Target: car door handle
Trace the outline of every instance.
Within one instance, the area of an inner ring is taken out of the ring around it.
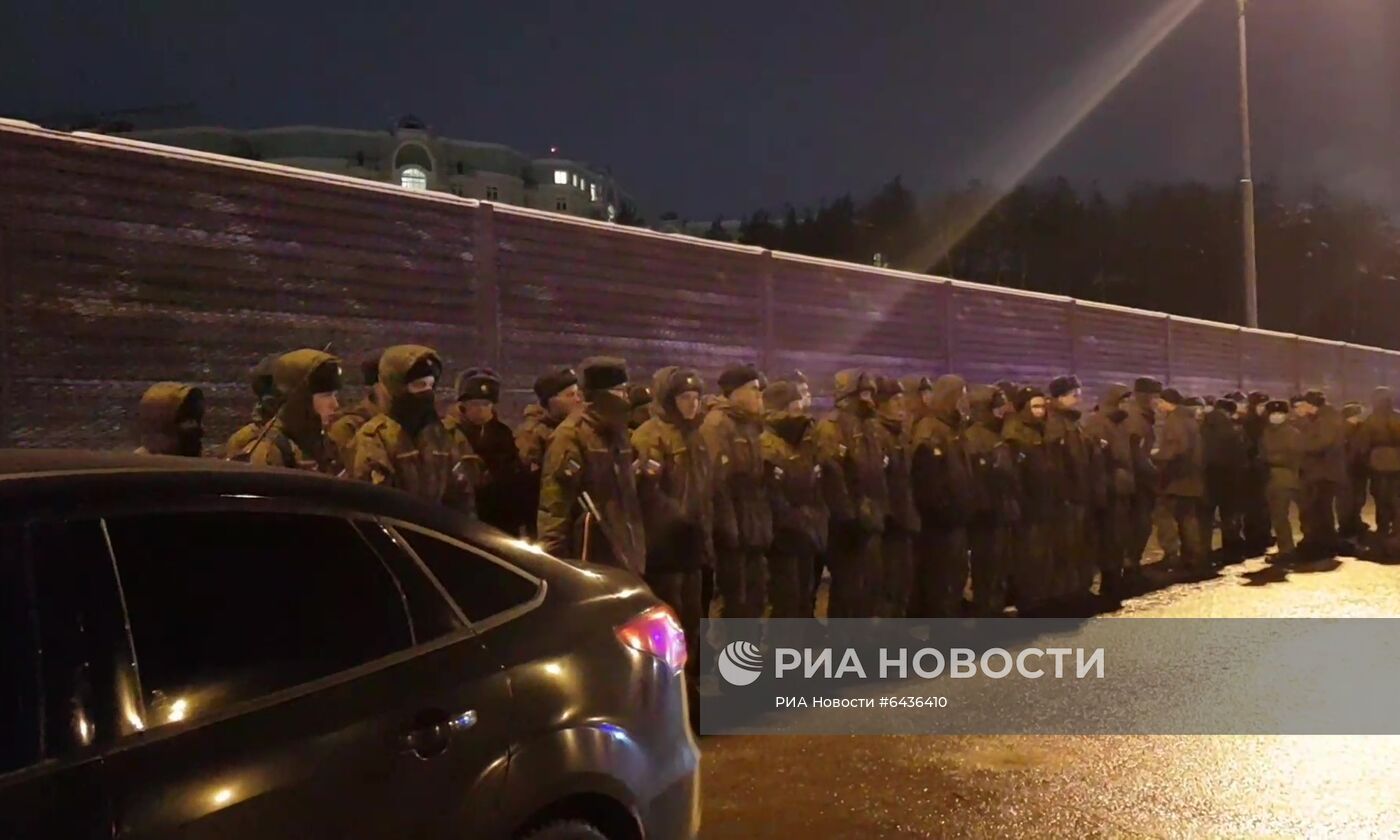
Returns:
[[[477,722],[476,710],[468,710],[455,715],[436,709],[429,709],[418,712],[398,739],[401,751],[412,754],[421,759],[428,759],[444,754],[450,746],[453,733],[470,728]]]

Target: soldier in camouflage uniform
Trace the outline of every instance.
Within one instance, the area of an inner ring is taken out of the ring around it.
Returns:
[[[341,411],[328,428],[327,434],[336,447],[342,464],[348,467],[354,464],[354,443],[356,434],[362,425],[382,412],[378,369],[383,350],[376,349],[364,355],[360,362],[360,371],[366,391],[359,403],[352,407]]]
[[[629,401],[631,405],[631,411],[629,419],[629,428],[634,431],[650,419],[652,415],[651,406],[653,402],[653,388],[642,384],[630,386],[629,392]]]
[[[249,371],[249,384],[256,398],[255,405],[250,422],[235,432],[226,443],[223,456],[231,458],[244,451],[253,440],[257,438],[264,426],[274,418],[281,404],[281,397],[273,381],[272,370],[277,355],[270,355],[262,360]]]
[[[874,599],[881,586],[881,538],[890,507],[883,452],[875,432],[875,379],[857,368],[838,372],[835,377],[836,408],[819,422],[814,435],[830,516],[830,543],[828,557],[831,573],[831,588],[828,611],[829,617],[868,617],[874,615]]]
[[[1132,535],[1131,506],[1136,487],[1132,446],[1125,424],[1127,413],[1122,404],[1131,394],[1126,385],[1114,383],[1106,387],[1096,409],[1083,422],[1083,432],[1089,443],[1101,452],[1106,492],[1106,505],[1097,512],[1091,527],[1098,532],[1096,552],[1100,576],[1100,594],[1108,596],[1120,594],[1124,587],[1128,548]]]
[[[881,541],[882,589],[875,593],[877,616],[900,618],[906,616],[914,578],[914,540],[920,529],[920,518],[913,495],[911,466],[912,458],[906,400],[920,399],[918,394],[906,394],[905,386],[897,380],[886,377],[876,377],[876,420],[873,427],[885,457],[886,482],[889,493],[889,509]]]
[[[768,556],[769,598],[774,618],[812,617],[814,559],[827,550],[827,510],[822,488],[822,471],[810,431],[814,422],[804,409],[801,393],[794,383],[784,380],[771,382],[764,392],[765,426],[761,439],[765,466],[769,474],[769,498],[773,513],[774,537]]]
[[[772,540],[772,514],[767,492],[761,440],[763,428],[762,374],[750,365],[737,365],[725,369],[718,378],[722,397],[706,416],[701,427],[721,485],[717,500],[714,535],[716,552],[716,580],[725,617],[762,617],[767,602],[766,555]]]
[[[961,444],[968,460],[972,482],[972,506],[967,528],[973,603],[978,615],[1001,615],[1007,602],[1007,585],[1011,570],[1011,557],[1016,529],[1021,525],[1021,495],[1013,454],[1002,438],[1003,419],[1012,406],[1004,393],[994,386],[980,385],[968,390],[969,417],[962,434]]]
[[[443,421],[448,430],[465,436],[471,449],[481,460],[483,468],[475,491],[479,518],[484,522],[514,536],[527,532],[536,512],[534,506],[526,506],[529,500],[526,491],[527,472],[511,429],[497,417],[495,409],[500,397],[501,379],[488,368],[471,368],[459,375],[456,382],[456,400]]]
[[[141,443],[136,454],[173,455],[199,458],[202,453],[204,403],[202,389],[179,383],[161,382],[153,385],[144,393],[138,406],[137,425]]]
[[[1019,612],[1037,606],[1050,597],[1053,571],[1051,548],[1054,509],[1056,504],[1053,476],[1044,437],[1047,407],[1044,392],[1033,386],[1023,386],[1017,390],[1013,404],[1017,411],[1006,416],[1001,437],[1012,453],[1017,470],[1018,485],[1021,489],[1021,521],[1014,544],[1011,580],[1015,603]]]
[[[540,480],[545,454],[554,431],[562,421],[581,408],[583,401],[576,374],[572,368],[565,368],[542,375],[536,379],[533,389],[538,402],[524,408],[524,419],[515,432],[515,443],[526,471],[522,481],[522,503],[537,514],[539,504]],[[536,533],[537,515],[532,515],[527,522],[527,533],[533,538]]]
[[[702,606],[701,592],[702,568],[714,566],[712,534],[716,488],[712,462],[700,429],[700,401],[704,383],[696,371],[670,366],[656,372],[653,383],[654,401],[649,404],[653,416],[634,431],[631,438],[637,461],[637,491],[644,520],[647,559],[645,578],[655,594],[675,610],[685,632],[695,667],[687,663],[688,673],[698,674],[698,643]]]
[[[463,436],[450,433],[437,414],[434,389],[442,374],[442,362],[434,349],[416,345],[400,345],[385,349],[379,362],[379,380],[385,396],[384,411],[361,426],[354,441],[355,461],[350,471],[350,478],[397,489],[426,500],[441,503],[474,518],[476,514],[473,489],[482,465]]]
[[[949,374],[918,390],[921,399],[914,404],[911,431],[913,493],[922,523],[915,547],[916,565],[910,614],[919,617],[950,617],[959,613],[969,569],[968,526],[973,501],[970,467],[964,445],[962,404],[967,391],[963,378]]]
[[[232,458],[257,465],[285,467],[338,475],[342,470],[335,448],[324,431],[339,408],[336,393],[341,386],[341,367],[339,359],[325,352],[312,349],[301,349],[280,356],[273,365],[273,378],[283,401],[275,418],[263,428],[256,439]]]
[[[562,421],[555,430],[546,453],[542,475],[537,531],[542,547],[554,555],[625,568],[640,576],[646,573],[646,545],[644,525],[636,488],[632,451],[627,425],[631,409],[625,361],[615,358],[597,357],[586,360],[579,368],[585,400],[583,409]]]
[[[1087,525],[1093,504],[1094,483],[1090,470],[1090,454],[1080,427],[1081,413],[1077,407],[1080,399],[1081,385],[1077,377],[1071,375],[1057,378],[1050,383],[1045,428],[1045,444],[1054,483],[1057,511],[1051,518],[1053,575],[1052,594],[1056,597],[1081,596],[1090,590],[1097,563]]]

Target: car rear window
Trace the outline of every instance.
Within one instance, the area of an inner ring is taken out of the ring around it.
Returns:
[[[467,549],[445,537],[407,527],[398,527],[398,531],[456,602],[470,621],[479,622],[530,601],[538,590],[538,583],[483,554]]]

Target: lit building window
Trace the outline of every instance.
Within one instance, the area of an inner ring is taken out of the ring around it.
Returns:
[[[596,183],[590,183],[589,188],[590,196],[590,200],[594,202],[598,202],[598,188]]]
[[[486,189],[485,196],[487,200],[497,200],[499,197],[498,188],[495,186],[488,186]]]
[[[562,212],[567,211],[568,208],[566,200],[561,198],[556,200],[556,210]]]
[[[555,170],[554,175],[554,183],[557,185],[569,185],[569,173],[565,170]]]
[[[402,170],[400,174],[400,183],[403,188],[416,191],[427,191],[428,187],[427,176],[427,172],[422,168],[415,166],[411,166]]]

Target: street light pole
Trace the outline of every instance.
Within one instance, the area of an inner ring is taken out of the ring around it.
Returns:
[[[1252,162],[1248,92],[1246,20],[1246,9],[1248,0],[1237,0],[1238,8],[1239,96],[1240,122],[1242,148],[1242,173],[1241,177],[1243,270],[1245,326],[1258,328],[1257,274],[1254,213],[1254,188],[1252,178]]]

